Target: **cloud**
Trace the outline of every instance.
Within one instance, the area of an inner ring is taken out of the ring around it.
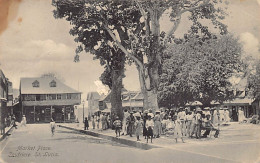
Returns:
[[[240,35],[240,40],[241,40],[243,44],[243,48],[246,56],[251,56],[255,59],[259,59],[260,54],[259,51],[260,46],[259,45],[259,41],[253,34],[249,32],[245,32]]]

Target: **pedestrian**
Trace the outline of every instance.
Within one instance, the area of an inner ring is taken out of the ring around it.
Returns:
[[[174,134],[174,125],[175,127],[173,119],[171,116],[168,116],[168,119],[166,123],[166,132],[165,132],[167,137],[175,135]]]
[[[201,130],[202,120],[201,111],[200,107],[197,111],[195,118],[195,135],[197,139],[200,139],[201,137]]]
[[[186,114],[182,106],[181,108],[180,106],[179,111],[177,115],[178,122],[180,123],[180,126],[182,133],[183,136],[186,136],[186,123],[185,125]]]
[[[128,129],[130,137],[132,137],[132,135],[134,132],[135,117],[133,116],[133,112],[130,112],[130,116],[128,116],[127,121]]]
[[[118,116],[116,116],[115,121],[114,120],[113,124],[115,128],[116,137],[120,137],[120,131],[122,126],[122,122],[120,120]]]
[[[97,118],[97,129],[99,129],[100,119],[100,115],[97,115],[96,120]]]
[[[148,143],[148,139],[151,138],[151,142],[152,144],[153,134],[154,122],[151,118],[151,115],[148,115],[148,120],[146,122],[147,136],[146,134],[147,139],[147,143]]]
[[[220,124],[224,122],[225,120],[224,114],[224,110],[225,109],[221,108],[220,107],[219,112]]]
[[[160,130],[161,132],[161,122],[160,111],[156,111],[156,114],[154,118],[154,130],[153,128],[154,136],[157,138],[159,138],[161,133]]]
[[[164,135],[166,131],[166,127],[168,122],[167,117],[166,119],[165,115],[161,123],[162,125],[162,133],[160,134]]]
[[[92,115],[92,126],[94,130],[95,128],[95,115]]]
[[[110,124],[111,120],[110,116],[107,112],[106,120],[107,124],[107,129],[110,128]]]
[[[224,108],[224,115],[225,123],[229,123],[230,121],[230,114],[229,116],[230,113],[228,109],[226,108]]]
[[[174,124],[175,124],[174,131],[174,137],[176,141],[176,144],[178,142],[178,138],[181,138],[182,142],[184,143],[183,135],[182,130],[182,125],[183,125],[181,120],[177,117],[176,119],[175,117]]]
[[[149,111],[145,110],[142,117],[143,117],[143,124],[144,122],[143,127],[143,135],[146,140],[147,135],[146,122],[148,119],[148,112]]]
[[[14,114],[12,117],[12,122],[14,128],[15,126],[15,129],[17,129],[16,118]]]
[[[187,136],[190,137],[191,137],[191,133],[192,127],[191,129],[192,125],[192,122],[193,116],[192,112],[188,112],[186,116],[186,125],[187,129],[186,127],[187,132]]]
[[[136,130],[135,133],[136,133],[137,141],[140,141],[140,136],[142,133],[143,127],[143,123],[140,119],[140,116],[135,117],[137,118],[137,122],[136,120],[135,125]]]
[[[103,112],[101,119],[102,130],[106,130],[106,126],[107,122],[106,121],[106,117],[104,113]]]
[[[52,136],[54,136],[56,125],[54,120],[53,119],[52,117],[50,123],[50,124]]]
[[[26,119],[25,115],[23,115],[21,123],[21,128],[22,126],[26,127],[26,122],[27,124]]]
[[[127,118],[129,115],[128,111],[125,109],[124,111],[122,125],[123,123],[122,128],[122,135],[127,134]]]
[[[89,124],[88,119],[89,118],[85,117],[84,124],[84,130],[88,129],[86,130],[88,130]]]
[[[214,125],[218,125],[219,123],[219,114],[216,108],[214,108],[213,117],[213,123]]]
[[[245,119],[244,111],[243,111],[241,107],[238,112],[238,119],[239,123],[243,123]]]

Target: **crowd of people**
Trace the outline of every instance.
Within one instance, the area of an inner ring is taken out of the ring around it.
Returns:
[[[230,111],[226,108],[219,108],[221,109],[207,107],[202,109],[198,106],[196,109],[192,110],[188,108],[179,107],[178,109],[169,109],[163,108],[154,112],[150,109],[142,112],[134,111],[124,110],[122,122],[117,116],[112,123],[109,113],[103,113],[99,115],[92,115],[91,120],[85,119],[85,129],[88,129],[89,125],[89,121],[92,125],[93,129],[97,128],[103,130],[114,127],[115,128],[116,136],[119,137],[123,135],[128,135],[131,137],[136,136],[136,141],[141,141],[140,137],[142,136],[146,139],[147,143],[150,138],[151,143],[153,139],[158,138],[162,135],[174,138],[177,142],[180,138],[183,143],[185,137],[191,138],[195,138],[199,139],[204,137],[208,137],[210,133],[214,133],[214,137],[218,137],[219,133],[219,124],[228,124],[230,121]]]

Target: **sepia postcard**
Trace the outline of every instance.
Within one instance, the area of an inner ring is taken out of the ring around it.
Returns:
[[[260,16],[260,0],[0,0],[0,163],[142,163],[260,163]]]

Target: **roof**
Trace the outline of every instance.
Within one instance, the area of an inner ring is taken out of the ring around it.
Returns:
[[[71,93],[82,93],[78,91],[77,91],[66,85],[54,77],[38,77],[36,78],[21,78],[20,84],[21,94],[54,94]],[[39,87],[33,87],[32,83],[33,83],[37,80],[39,83]],[[53,81],[57,82],[56,83],[56,87],[50,87],[50,83]]]
[[[99,100],[100,101],[110,101],[111,91],[108,91],[110,92],[106,95],[102,94]]]
[[[245,97],[246,98],[236,98],[233,100],[229,101],[225,101],[224,104],[247,104],[251,105],[251,104],[253,100],[249,98]]]
[[[96,100],[99,100],[100,98],[100,94],[99,96],[98,92],[89,92],[87,95],[87,100],[94,100],[92,99]]]
[[[138,92],[137,95],[132,98],[134,100],[143,100],[144,98],[142,93],[140,92]]]

